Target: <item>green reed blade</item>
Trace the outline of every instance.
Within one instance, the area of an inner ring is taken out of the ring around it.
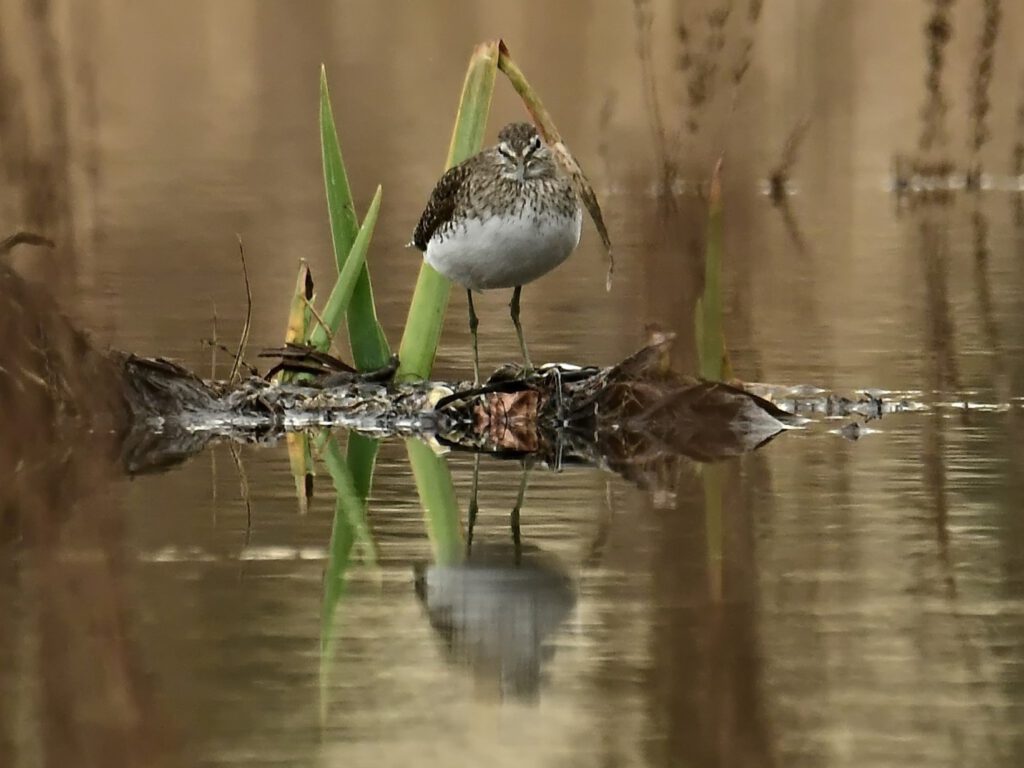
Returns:
[[[347,261],[358,231],[358,223],[337,135],[329,94],[325,68],[321,67],[320,84],[320,132],[325,186],[335,259],[340,276]],[[364,264],[357,274],[347,310],[347,322],[350,344],[355,365],[361,370],[376,370],[386,365],[390,358],[390,347],[377,317],[368,268]],[[327,334],[320,334],[318,347],[326,351]],[[338,330],[336,325],[332,330],[332,336]]]
[[[407,451],[424,513],[427,530],[433,552],[434,562],[440,565],[452,565],[464,560],[465,542],[461,522],[461,515],[455,493],[451,472],[445,459],[435,454],[428,444],[417,438],[408,438],[406,442]]]
[[[450,291],[450,282],[424,263],[421,267],[407,318],[399,352],[400,366],[396,375],[400,379],[424,379],[430,375],[440,338]],[[475,154],[482,147],[497,70],[499,41],[492,41],[478,45],[471,56],[464,83],[456,121],[450,144],[446,168],[450,168]]]
[[[705,273],[704,290],[695,307],[695,329],[699,363],[699,375],[710,380],[720,380],[732,378],[732,372],[725,343],[723,317],[723,302],[721,272],[724,255],[724,231],[721,186],[721,158],[714,168],[709,198],[709,210],[705,259]]]
[[[381,187],[378,186],[363,223],[358,232],[321,315],[328,329],[317,323],[309,338],[311,344],[322,351],[326,351],[330,345],[331,336],[336,333],[343,317],[349,307],[360,274],[364,267],[367,253],[381,205]]]

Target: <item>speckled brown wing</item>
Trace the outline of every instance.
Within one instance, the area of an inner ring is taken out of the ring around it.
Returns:
[[[412,243],[420,250],[425,251],[430,240],[438,230],[451,221],[464,187],[470,174],[469,160],[447,170],[436,185],[414,232]]]

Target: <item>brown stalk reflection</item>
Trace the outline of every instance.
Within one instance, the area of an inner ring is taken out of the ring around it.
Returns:
[[[926,366],[926,381],[932,392],[950,393],[960,389],[954,326],[948,296],[948,274],[949,242],[948,233],[943,225],[933,217],[927,215],[920,223],[921,256],[923,261],[926,293],[926,311],[927,348],[932,351]],[[923,481],[930,494],[938,555],[945,577],[947,591],[950,597],[955,596],[956,590],[949,550],[948,511],[945,431],[942,414],[936,409],[926,421],[923,456]]]
[[[955,324],[952,316],[948,288],[948,279],[950,252],[948,234],[942,221],[934,215],[926,215],[919,223],[919,233],[924,274],[925,296],[925,323],[928,348],[931,352],[927,366],[927,379],[934,391],[953,392],[960,390]]]
[[[976,207],[972,214],[973,247],[974,253],[974,284],[979,314],[981,318],[985,341],[992,363],[992,378],[999,391],[999,401],[1006,401],[1010,395],[1005,369],[1000,330],[995,318],[991,289],[989,270],[989,262],[990,250],[988,245],[989,227],[988,219],[980,208]]]
[[[762,766],[774,765],[774,741],[763,692],[763,674],[757,629],[758,625],[756,567],[751,508],[743,502],[738,461],[703,467],[719,477],[710,483],[691,474],[683,478],[674,496],[674,507],[659,513],[659,534],[651,570],[651,602],[656,611],[650,616],[652,673],[645,682],[650,706],[648,749],[651,764]],[[707,509],[718,509],[719,519],[707,515]]]
[[[1016,110],[1016,137],[1013,143],[1011,163],[1011,172],[1020,184],[1024,179],[1024,74],[1021,78],[1020,93]],[[1017,194],[1012,195],[1014,216],[1014,222],[1018,228],[1024,227],[1024,190],[1018,189]]]

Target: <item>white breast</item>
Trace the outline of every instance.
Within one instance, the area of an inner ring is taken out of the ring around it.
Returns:
[[[450,280],[472,290],[511,288],[529,283],[552,270],[566,260],[578,244],[581,230],[582,214],[578,208],[572,217],[554,216],[537,212],[528,205],[521,216],[492,216],[485,219],[468,219],[443,235],[435,236],[428,244],[423,258],[435,269]]]

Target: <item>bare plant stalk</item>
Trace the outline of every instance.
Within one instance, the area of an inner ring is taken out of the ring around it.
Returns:
[[[319,325],[327,335],[328,341],[328,351],[334,346],[334,336],[330,329],[330,327],[322,317],[309,298],[303,297],[304,307],[308,310]]]
[[[247,302],[245,319],[238,347],[228,380],[233,383],[238,375],[248,341],[251,326],[252,306],[252,299],[251,288],[245,258],[241,234],[237,236],[240,257],[245,285]]]
[[[217,361],[217,349],[219,344],[218,331],[218,316],[216,302],[212,302],[212,338],[210,342],[211,354],[211,379],[216,379]]]

